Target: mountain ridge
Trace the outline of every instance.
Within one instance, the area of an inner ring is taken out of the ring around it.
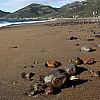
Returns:
[[[6,19],[10,18],[14,19],[13,18],[19,19],[20,18],[58,18],[56,17],[60,18],[63,17],[65,18],[78,16],[79,17],[87,17],[100,16],[100,0],[87,0],[83,1],[76,1],[65,5],[59,8],[56,8],[46,5],[39,4],[33,3],[25,7],[18,10],[13,13],[10,13],[4,16],[2,16],[2,18],[6,18]],[[94,12],[94,16],[93,14]]]
[[[16,11],[13,13],[7,15],[6,18],[30,18],[43,16],[47,14],[54,13],[55,13],[57,9],[50,6],[39,4],[33,3],[29,5]]]
[[[9,12],[5,12],[1,10],[0,11],[0,17],[6,16],[7,15],[11,13]]]

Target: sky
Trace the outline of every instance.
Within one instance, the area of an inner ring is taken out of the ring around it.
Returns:
[[[81,0],[0,0],[0,10],[8,12],[12,12],[17,11],[17,10],[22,8],[32,3],[44,4],[45,5],[50,5],[50,6],[58,8],[66,4],[76,1],[83,1]]]

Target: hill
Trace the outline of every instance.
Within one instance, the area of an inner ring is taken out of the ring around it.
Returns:
[[[78,2],[80,1],[73,2],[73,3],[62,6],[59,11],[59,14],[55,16],[61,17],[59,16],[68,17],[73,17],[74,14],[74,16],[77,15],[80,17],[92,17],[93,16],[93,12],[96,13],[98,13],[98,16],[100,16],[100,0],[85,0],[87,1]]]
[[[9,12],[5,12],[0,10],[0,17],[7,16],[5,15],[11,14]]]
[[[50,6],[49,6],[38,4],[33,3],[33,4],[27,6],[13,13],[6,16],[6,18],[27,18],[40,17],[47,14],[54,13],[58,10],[57,9]]]
[[[35,17],[39,18],[39,17],[43,18],[47,18],[54,17],[52,18],[59,17],[66,17],[64,18],[69,17],[77,16],[82,17],[87,17],[100,16],[100,0],[87,0],[83,1],[80,1],[82,2],[77,1],[65,5],[60,8],[54,8],[50,6],[45,5],[37,4],[34,3],[23,8],[13,13],[9,14],[6,16],[4,17],[8,19],[9,18],[17,18],[15,19],[24,18],[37,18]]]

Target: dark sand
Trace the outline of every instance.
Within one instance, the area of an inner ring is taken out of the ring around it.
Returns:
[[[63,25],[54,26],[50,26],[43,24],[35,24],[35,25],[20,27],[8,28],[0,29],[0,100],[100,100],[100,79],[97,79],[91,76],[90,70],[94,70],[95,71],[100,70],[100,48],[96,46],[100,43],[100,39],[95,38],[94,36],[95,36],[94,32],[92,32],[92,30],[98,32],[100,31],[100,28],[96,28],[96,24],[93,24],[73,25],[69,25],[61,26]],[[91,65],[80,65],[80,66],[88,69],[88,70],[81,73],[80,77],[83,81],[79,82],[79,84],[77,84],[75,88],[70,87],[62,89],[60,93],[53,95],[46,96],[42,94],[43,95],[38,95],[35,97],[24,96],[23,93],[29,89],[30,85],[37,81],[39,79],[39,75],[45,75],[50,71],[54,69],[49,69],[44,66],[45,62],[49,59],[53,59],[56,60],[61,61],[62,65],[61,67],[66,65],[69,63],[68,60],[73,58],[74,57],[80,57],[81,59],[92,58],[90,57],[95,58],[97,62],[95,64]],[[35,73],[35,76],[33,77],[33,81],[26,81],[21,78],[21,72],[31,72]],[[80,52],[80,50],[82,46],[89,46],[96,50],[96,51],[88,53],[84,53]],[[74,36],[80,38],[76,40],[69,40],[70,36]],[[23,68],[26,66],[31,66],[29,65],[33,65],[35,66],[32,68]],[[95,40],[93,41],[87,41],[88,38],[92,38]],[[34,62],[35,62],[38,61],[39,63],[34,65]],[[74,45],[79,44],[79,47]]]

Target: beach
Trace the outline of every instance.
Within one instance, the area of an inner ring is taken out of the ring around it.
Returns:
[[[96,71],[100,70],[100,47],[96,46],[100,44],[100,38],[96,38],[94,32],[100,32],[100,28],[95,23],[91,24],[61,24],[53,24],[53,22],[45,22],[47,23],[32,24],[28,26],[12,27],[4,28],[0,29],[0,100],[100,100],[100,79],[94,78],[96,77],[91,77],[90,69],[91,70]],[[40,74],[44,76],[49,72],[55,69],[53,68],[49,68],[45,67],[45,64],[47,60],[52,59],[59,61],[63,64],[59,67],[61,67],[65,66],[70,63],[69,60],[73,58],[76,57],[80,57],[81,59],[94,58],[97,62],[91,65],[83,65],[85,64],[80,65],[78,65],[87,69],[87,70],[82,72],[80,75],[80,79],[83,80],[77,84],[76,84],[75,88],[70,87],[62,89],[60,93],[54,95],[50,95],[46,96],[43,94],[35,96],[29,97],[31,96],[24,96],[23,94],[29,89],[30,85],[35,83],[39,78]],[[31,72],[35,73],[35,74],[32,81],[24,80],[20,77],[22,72],[26,72],[27,73]],[[80,51],[81,47],[83,47],[84,46],[88,46],[94,49],[95,51],[87,53],[83,52]],[[79,38],[75,40],[70,40],[70,36],[71,38],[73,36]],[[32,64],[33,68],[27,67],[29,68],[25,68],[25,66],[31,66]],[[93,41],[89,41],[86,39],[94,39]]]

